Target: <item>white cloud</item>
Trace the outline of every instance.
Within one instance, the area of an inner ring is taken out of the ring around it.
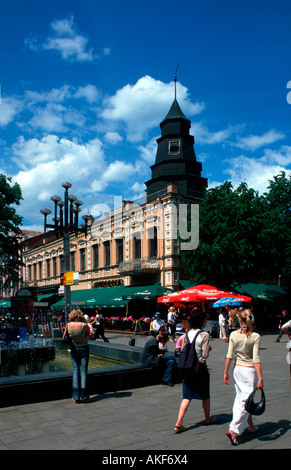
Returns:
[[[234,131],[236,129],[230,126],[225,129],[218,131],[211,132],[204,123],[195,122],[191,124],[192,129],[191,134],[193,134],[197,143],[202,144],[218,144],[224,142]]]
[[[114,145],[115,144],[119,143],[123,141],[123,139],[117,132],[113,132],[109,131],[105,133],[104,139],[109,143]]]
[[[291,146],[284,146],[278,151],[273,151],[269,149],[265,150],[264,154],[261,158],[247,157],[241,154],[239,157],[226,160],[227,164],[227,170],[225,170],[225,174],[229,176],[234,187],[238,186],[241,182],[245,181],[249,187],[254,189],[262,193],[266,191],[270,180],[276,175],[283,171],[288,175],[291,171]]]
[[[49,133],[52,132],[65,132],[69,129],[64,125],[64,117],[67,109],[63,106],[58,104],[48,103],[45,108],[38,108],[34,110],[34,115],[29,121],[29,125],[34,128],[42,130]]]
[[[122,183],[140,172],[140,167],[139,169],[138,161],[135,165],[121,161],[117,161],[110,163],[107,168],[98,178],[93,181],[92,186],[93,191],[100,191],[112,183],[118,182]]]
[[[130,189],[134,192],[133,193],[130,199],[133,201],[137,201],[140,199],[146,198],[145,197],[145,193],[146,187],[144,183],[135,182]]]
[[[84,144],[66,139],[60,139],[54,135],[50,135],[40,139],[35,139],[25,140],[22,136],[12,148],[14,157],[18,161],[19,168],[23,168],[12,178],[20,184],[22,191],[24,200],[21,204],[21,213],[30,221],[32,218],[39,219],[39,210],[43,207],[44,203],[50,204],[50,196],[57,192],[62,193],[61,185],[64,179],[74,183],[74,188],[72,188],[72,193],[77,192],[79,198],[83,194],[90,192],[90,185],[96,174],[102,174],[106,169],[105,156],[102,148],[102,144],[99,139],[94,139]]]
[[[94,60],[94,56],[93,49],[87,50],[88,40],[85,36],[77,33],[73,16],[63,20],[55,20],[50,24],[54,32],[54,36],[48,37],[42,48],[49,50],[54,50],[59,51],[63,59],[81,61],[81,62]]]
[[[151,165],[155,162],[155,158],[157,150],[157,145],[156,138],[152,138],[145,146],[139,146],[138,149],[140,152],[141,156],[147,163]]]
[[[60,103],[65,101],[71,98],[73,86],[65,85],[59,88],[53,88],[52,90],[44,92],[33,91],[27,90],[24,95],[25,102],[30,106],[41,103],[41,102]]]
[[[254,151],[261,147],[266,146],[286,137],[282,132],[277,131],[273,129],[261,135],[251,135],[247,137],[239,137],[234,145],[242,149]]]
[[[97,88],[94,85],[90,84],[85,85],[87,86],[79,87],[77,90],[74,95],[74,98],[85,98],[88,103],[95,103],[99,101],[100,97],[100,93]]]
[[[15,118],[23,109],[23,102],[19,99],[12,97],[2,97],[0,103],[0,127],[4,127],[11,123]]]
[[[171,104],[174,98],[174,83],[166,84],[149,76],[144,76],[133,85],[127,85],[117,91],[115,95],[108,97],[104,100],[104,110],[101,115],[105,120],[123,123],[126,128],[127,139],[132,142],[137,142],[143,139],[146,135],[149,129],[158,126],[169,110],[169,103]],[[178,95],[178,101],[185,114],[192,115],[200,113],[204,107],[203,103],[192,103],[189,98],[187,89],[181,85],[177,83]]]
[[[78,32],[73,16],[63,19],[56,19],[51,22],[50,26],[52,30],[52,34],[43,42],[39,42],[37,37],[31,35],[25,41],[26,46],[35,51],[48,50],[57,51],[64,60],[82,62],[92,62],[97,57],[94,53],[93,48],[88,48],[89,39],[83,34]]]

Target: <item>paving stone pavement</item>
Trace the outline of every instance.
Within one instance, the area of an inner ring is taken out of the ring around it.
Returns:
[[[163,452],[178,455],[195,450],[233,451],[242,450],[282,450],[291,448],[290,367],[286,359],[288,339],[285,335],[279,344],[274,342],[276,334],[263,332],[261,344],[261,356],[267,405],[265,413],[253,420],[260,427],[256,434],[242,436],[240,445],[236,447],[232,446],[225,434],[231,417],[234,394],[233,379],[228,387],[223,381],[224,364],[227,344],[217,338],[211,339],[212,350],[208,362],[211,378],[211,413],[218,418],[218,425],[204,426],[201,402],[193,400],[184,419],[184,425],[188,428],[186,432],[176,435],[173,430],[182,396],[182,384],[177,384],[173,387],[159,385],[102,394],[93,396],[90,404],[74,404],[68,399],[0,408],[0,450],[100,450],[99,455],[123,451],[129,454],[134,451]],[[107,333],[110,342],[116,344],[128,344],[128,335],[114,333]],[[145,336],[137,336],[136,347],[142,347],[149,338]],[[169,343],[169,351],[175,350],[173,344]]]

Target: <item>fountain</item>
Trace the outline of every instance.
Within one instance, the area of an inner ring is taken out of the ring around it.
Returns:
[[[56,354],[59,349],[68,349],[64,346],[61,338],[46,338],[42,335],[28,334],[22,329],[17,328],[13,331],[10,327],[0,333],[0,407],[67,398],[71,397],[72,377],[72,370],[67,370],[55,372],[50,372],[49,363],[54,360]],[[144,366],[140,361],[142,348],[89,341],[89,350],[91,355],[98,356],[105,358],[115,359],[118,365],[93,368],[88,370],[88,380],[91,394],[103,393],[141,387],[159,383],[159,378],[153,369]]]
[[[49,371],[49,364],[55,357],[55,348],[42,334],[39,338],[37,335],[28,335],[26,332],[26,328],[16,327],[0,328],[0,377],[19,376],[36,373],[45,373]]]

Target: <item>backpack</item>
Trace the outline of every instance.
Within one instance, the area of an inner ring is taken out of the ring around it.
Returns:
[[[181,377],[184,378],[192,374],[197,372],[199,368],[199,362],[197,354],[195,349],[195,345],[197,337],[201,331],[200,329],[195,336],[192,343],[190,343],[189,338],[186,332],[186,343],[180,353],[178,365],[177,366]]]

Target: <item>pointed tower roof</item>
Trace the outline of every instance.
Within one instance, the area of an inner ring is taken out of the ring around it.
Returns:
[[[167,115],[161,123],[161,124],[170,119],[184,119],[188,121],[190,120],[185,116],[180,107],[176,98],[175,98]]]

